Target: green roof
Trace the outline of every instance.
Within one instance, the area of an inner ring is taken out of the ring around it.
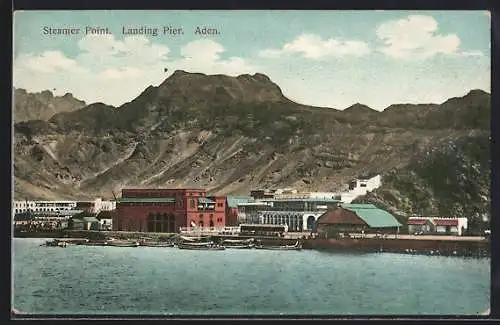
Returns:
[[[198,200],[199,203],[213,204],[217,203],[216,202],[212,200],[205,197],[199,197]]]
[[[144,197],[138,198],[132,198],[127,197],[118,199],[119,204],[120,203],[175,203],[175,198],[142,198]]]
[[[378,208],[372,204],[346,204],[341,206],[342,207],[355,213],[372,228],[389,228],[402,226],[395,217],[386,211]]]
[[[229,196],[227,197],[228,207],[232,208],[236,208],[238,205],[239,204],[245,203],[254,202],[254,198],[250,196]]]

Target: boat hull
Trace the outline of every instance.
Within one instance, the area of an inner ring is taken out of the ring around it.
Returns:
[[[192,250],[196,250],[215,251],[219,251],[227,249],[224,247],[209,247],[199,246],[195,246],[179,245],[178,247],[179,249]]]
[[[139,243],[115,243],[109,242],[105,245],[107,246],[116,247],[138,247],[140,246]]]
[[[255,246],[253,245],[225,245],[226,248],[231,249],[251,249]]]
[[[278,246],[255,246],[256,249],[271,250],[300,250],[303,248],[299,246],[295,247],[279,246]]]
[[[145,243],[141,243],[140,246],[143,247],[174,247],[174,244],[161,244]]]

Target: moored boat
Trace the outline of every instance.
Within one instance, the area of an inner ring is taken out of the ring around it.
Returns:
[[[195,250],[225,250],[225,246],[218,245],[212,242],[188,242],[190,243],[182,242],[184,243],[180,243],[176,246],[180,249]]]
[[[139,242],[131,241],[130,241],[111,240],[106,242],[106,246],[121,247],[138,247],[140,246]]]
[[[254,247],[255,246],[254,241],[253,239],[237,240],[236,240],[227,239],[222,242],[224,247],[234,249],[249,249]]]
[[[173,247],[174,245],[173,243],[169,243],[155,242],[143,242],[139,244],[141,245],[139,246],[146,247]]]
[[[67,243],[64,241],[62,241],[55,239],[51,241],[46,241],[44,245],[43,243],[41,246],[56,247],[60,247],[64,248],[67,247]]]
[[[260,244],[255,246],[256,249],[276,250],[300,250],[302,249],[302,245],[297,241],[295,245],[291,245],[275,246],[267,246]]]
[[[75,242],[76,245],[93,246],[106,246],[107,242],[106,240],[87,240],[85,241]]]

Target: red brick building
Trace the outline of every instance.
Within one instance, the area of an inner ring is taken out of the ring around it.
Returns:
[[[194,226],[201,227],[220,227],[225,225],[226,197],[222,196],[207,196],[205,190],[201,189],[122,189],[122,196],[117,203],[116,215],[113,220],[113,230],[122,231],[165,232],[178,232],[180,227]]]

